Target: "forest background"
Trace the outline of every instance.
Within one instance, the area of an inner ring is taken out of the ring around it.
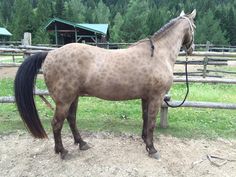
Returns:
[[[44,28],[50,18],[56,17],[79,23],[105,23],[109,24],[110,38],[110,42],[133,42],[146,37],[152,34],[171,19],[177,17],[181,11],[190,12],[194,9],[197,9],[195,43],[204,44],[208,41],[214,44],[231,45],[236,45],[236,0],[230,0],[159,0],[0,0],[0,26],[8,29],[13,34],[10,40],[22,40],[24,31],[31,32],[33,37],[33,44],[44,44],[52,42],[49,33],[46,32]]]

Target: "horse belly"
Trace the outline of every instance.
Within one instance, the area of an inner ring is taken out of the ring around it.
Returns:
[[[89,87],[87,87],[86,92],[89,95],[97,97],[102,99],[109,100],[115,100],[113,101],[120,100],[127,100],[141,98],[144,92],[140,85],[136,83],[137,84],[132,84],[133,82],[126,83],[124,82],[116,82],[115,80],[108,82],[110,81],[104,81],[100,82],[96,80],[97,81],[91,82],[91,83]]]

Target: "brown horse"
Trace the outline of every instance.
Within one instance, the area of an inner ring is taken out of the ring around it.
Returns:
[[[146,148],[150,156],[154,158],[159,158],[159,155],[153,144],[153,133],[156,123],[156,117],[165,95],[171,87],[173,79],[173,70],[176,59],[182,46],[186,48],[187,53],[191,54],[193,50],[194,27],[195,27],[193,20],[196,15],[195,9],[191,14],[187,15],[183,14],[172,20],[158,31],[149,39],[145,39],[140,41],[126,49],[113,50],[109,50],[83,44],[73,43],[54,50],[47,53],[39,53],[31,56],[23,62],[18,71],[15,80],[15,96],[18,109],[23,120],[27,127],[34,137],[39,138],[46,138],[47,136],[43,128],[38,116],[33,97],[33,91],[36,77],[38,70],[42,67],[45,81],[51,96],[55,102],[56,108],[52,124],[55,143],[55,152],[61,154],[61,158],[64,158],[68,152],[63,146],[61,135],[61,130],[66,117],[74,137],[75,144],[79,144],[80,150],[87,150],[89,147],[81,137],[76,124],[76,113],[79,96],[86,94],[108,100],[121,100],[142,99],[143,123],[142,137],[146,145]]]

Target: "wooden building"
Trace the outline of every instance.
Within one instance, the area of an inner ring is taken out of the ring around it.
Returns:
[[[12,35],[6,28],[0,27],[0,28],[0,41],[8,41],[11,35],[12,37]]]
[[[109,37],[108,24],[92,24],[80,23],[76,23],[61,19],[57,18],[54,18],[49,21],[45,27],[45,29],[49,32],[53,33],[55,37],[55,44],[59,45],[63,45],[68,43],[77,42],[101,43],[104,43],[108,41]]]

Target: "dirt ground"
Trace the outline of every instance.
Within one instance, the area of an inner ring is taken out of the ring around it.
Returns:
[[[215,141],[201,140],[192,140],[180,139],[168,136],[161,136],[155,139],[155,144],[161,155],[161,160],[150,159],[147,154],[144,144],[140,137],[129,135],[115,135],[107,133],[83,133],[84,139],[93,147],[86,151],[80,151],[77,146],[73,144],[73,138],[69,135],[63,135],[63,140],[65,147],[69,150],[69,154],[67,160],[61,160],[59,156],[53,152],[54,143],[51,134],[48,140],[40,140],[32,138],[30,135],[20,132],[8,135],[0,135],[0,177],[33,177],[37,176],[52,177],[114,177],[155,177],[159,176],[164,177],[197,177],[201,176],[208,177],[236,177],[236,161],[230,161],[219,167],[212,164],[207,158],[207,154],[214,155],[228,159],[236,159],[236,140],[224,140],[220,139]],[[223,162],[218,160],[219,164]]]
[[[18,68],[15,67],[3,68],[0,67],[0,78],[14,78]]]

